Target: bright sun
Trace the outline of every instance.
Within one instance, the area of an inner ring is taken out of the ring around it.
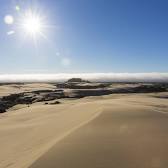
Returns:
[[[45,35],[43,33],[45,26],[44,22],[41,16],[31,10],[26,11],[24,15],[23,14],[19,22],[19,27],[24,31],[25,35],[30,36],[34,39],[36,39],[38,35],[43,36]]]
[[[32,34],[32,35],[35,34],[40,33],[42,30],[42,24],[39,17],[37,16],[30,15],[26,16],[24,21],[23,22],[23,27],[27,33]]]

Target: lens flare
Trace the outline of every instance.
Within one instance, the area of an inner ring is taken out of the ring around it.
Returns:
[[[7,35],[11,35],[15,34],[15,31],[13,30],[10,31],[9,32],[8,30]]]
[[[13,24],[14,23],[14,19],[12,15],[6,15],[4,18],[4,22],[9,25]]]
[[[20,11],[20,7],[21,6],[17,5],[15,6],[15,10],[19,12]]]

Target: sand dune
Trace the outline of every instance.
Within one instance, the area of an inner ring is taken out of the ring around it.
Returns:
[[[0,116],[0,126],[1,124],[0,131],[0,167],[5,167],[18,168],[26,167],[43,154],[54,144],[61,139],[79,127],[93,118],[98,115],[101,110],[101,106],[97,103],[83,103],[83,102],[76,105],[71,103],[64,105],[55,106],[51,105],[43,106],[45,105],[39,105],[32,107],[22,109],[15,111],[11,111],[7,113]]]
[[[106,168],[119,165],[118,167],[127,167],[123,165],[128,163],[129,167],[150,167],[163,164],[162,168],[167,168],[168,165],[165,159],[168,153],[167,145],[168,140],[167,133],[168,126],[167,115],[168,106],[167,108],[168,99],[164,99],[153,97],[153,94],[141,94],[123,95],[119,94],[117,95],[112,95],[95,97],[91,97],[75,100],[62,100],[62,104],[56,105],[50,105],[36,104],[28,107],[5,113],[0,115],[0,167],[17,168],[34,168],[59,167],[63,168],[92,167],[101,167]],[[157,155],[151,155],[158,151]],[[143,161],[144,165],[139,162]],[[132,157],[134,161],[130,161]]]
[[[164,114],[154,111],[150,108],[146,108],[135,105],[128,105],[124,104],[117,106],[111,104],[96,118],[89,123],[84,126],[80,128],[69,136],[57,144],[32,165],[30,168],[53,168],[57,167],[66,168],[94,168],[92,167],[111,168],[113,167],[118,168],[168,168],[168,162],[167,158],[168,152],[168,137],[167,133],[168,125],[168,113]]]
[[[56,87],[50,84],[44,83],[31,83],[29,84],[14,84],[4,85],[0,85],[0,96],[6,96],[12,94],[18,93],[27,92],[38,90],[44,90],[49,89],[47,90],[51,89],[50,90],[57,88]]]

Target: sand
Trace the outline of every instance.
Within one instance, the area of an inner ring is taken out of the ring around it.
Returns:
[[[28,84],[18,84],[20,85],[16,84],[2,85],[0,85],[0,96],[6,96],[12,94],[25,92],[29,92],[37,90],[52,90],[56,89],[56,86],[52,85],[53,84],[39,83],[32,83]]]
[[[168,114],[156,112],[149,108],[142,107],[135,105],[129,105],[124,104],[116,106],[112,104],[109,104],[98,117],[93,120],[73,133],[57,144],[55,145],[29,168],[53,168],[57,167],[66,168],[101,168],[157,168],[168,168],[168,162],[167,158],[168,154],[168,136],[167,132],[168,128]]]
[[[113,167],[118,168],[150,168],[155,167],[168,168],[168,163],[167,159],[168,153],[168,136],[167,132],[168,128],[168,99],[154,98],[152,94],[145,94],[119,95],[114,95],[95,97],[90,97],[77,100],[62,100],[62,104],[56,105],[48,105],[38,104],[10,111],[0,115],[0,168],[53,168],[57,167],[62,168],[109,168]]]

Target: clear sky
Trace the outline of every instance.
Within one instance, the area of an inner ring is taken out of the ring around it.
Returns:
[[[66,73],[97,72],[168,72],[168,1],[166,0],[37,0],[0,0],[0,73],[59,73],[64,72]],[[27,23],[27,17],[23,14],[30,9],[37,16],[37,20],[43,18],[40,26],[43,35],[40,34],[35,26],[31,29],[30,24],[26,28],[21,24]],[[35,34],[36,44],[33,39],[31,30]]]

